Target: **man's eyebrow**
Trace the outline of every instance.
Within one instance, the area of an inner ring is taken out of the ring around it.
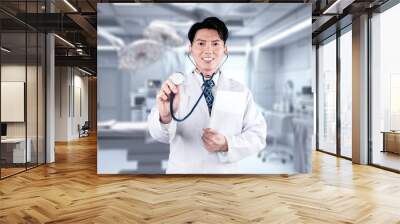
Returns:
[[[210,42],[219,42],[223,40],[215,39],[217,40],[213,40]],[[199,39],[194,40],[197,41],[204,41],[204,42],[207,40]]]

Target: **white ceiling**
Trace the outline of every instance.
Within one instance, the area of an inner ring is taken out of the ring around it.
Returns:
[[[298,3],[286,3],[282,4],[274,3],[186,3],[165,3],[161,4],[143,3],[98,3],[98,26],[103,28],[114,35],[126,39],[136,39],[141,37],[144,28],[151,22],[155,20],[160,20],[172,26],[186,39],[187,31],[194,22],[198,22],[208,16],[215,16],[224,21],[227,25],[231,35],[230,39],[241,38],[250,38],[259,33],[268,29],[273,28],[276,23],[280,23],[294,11],[302,5]]]

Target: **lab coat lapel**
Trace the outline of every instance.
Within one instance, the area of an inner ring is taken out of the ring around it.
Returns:
[[[218,94],[218,91],[222,90],[226,87],[223,87],[226,85],[227,79],[225,79],[225,77],[223,73],[221,71],[220,76],[218,80],[218,83],[216,87],[216,91]]]
[[[220,75],[217,86],[216,85],[216,90],[215,92],[213,108],[210,119],[210,127],[216,129],[218,129],[218,121],[214,119],[216,118],[215,117],[221,116],[217,113],[221,113],[221,111],[218,111],[217,107],[218,101],[218,93],[221,91],[226,91],[227,89],[227,79],[225,79],[225,77],[221,71]]]
[[[188,81],[189,81],[188,85],[187,94],[189,98],[188,101],[191,109],[194,105],[202,93],[201,83],[199,83],[198,78],[197,80],[196,74],[189,74],[189,76]],[[193,113],[197,113],[196,112],[197,109],[200,114],[202,114],[206,115],[207,119],[209,119],[209,115],[208,108],[207,104],[204,98],[204,96],[202,96],[200,101]]]

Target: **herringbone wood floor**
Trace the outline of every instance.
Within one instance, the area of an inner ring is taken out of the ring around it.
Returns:
[[[374,223],[400,223],[400,175],[368,166],[352,165],[350,161],[336,158],[316,151],[313,155],[313,173],[309,175],[277,176],[266,175],[195,176],[131,176],[127,175],[109,176],[100,176],[96,174],[96,140],[94,136],[73,142],[56,145],[56,163],[40,167],[4,180],[0,181],[0,223],[178,223]]]

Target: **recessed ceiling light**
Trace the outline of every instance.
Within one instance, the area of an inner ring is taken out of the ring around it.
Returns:
[[[354,2],[354,0],[338,0],[334,2],[321,14],[342,14],[344,9]]]
[[[12,51],[6,48],[2,47],[1,46],[1,51],[3,51],[7,53],[10,53]]]
[[[69,0],[64,0],[64,4],[65,2],[73,11],[78,12],[78,10],[69,2],[67,1]]]
[[[85,74],[89,75],[90,77],[92,74],[85,70],[78,67],[78,71],[79,70]]]
[[[60,36],[56,34],[53,35],[68,45],[74,48],[75,48],[75,45],[74,45],[65,39]]]

